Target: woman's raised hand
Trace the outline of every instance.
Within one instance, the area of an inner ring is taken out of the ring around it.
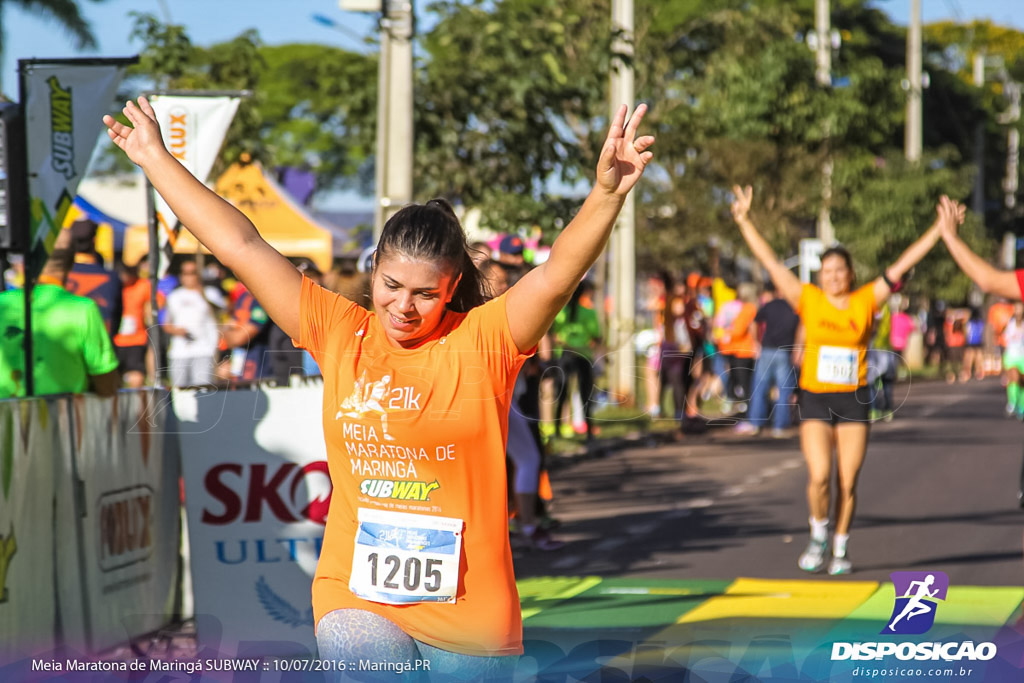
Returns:
[[[103,122],[108,128],[107,132],[112,141],[125,152],[130,160],[142,167],[154,154],[164,152],[165,148],[153,108],[145,97],[139,96],[137,105],[131,101],[126,102],[123,112],[133,126],[124,125],[108,115],[103,116]]]
[[[937,206],[938,223],[942,234],[951,236],[956,235],[958,227],[965,221],[966,208],[954,200],[943,194]]]
[[[639,104],[627,122],[626,118],[627,106],[623,104],[617,111],[612,122],[597,165],[597,185],[608,193],[623,196],[632,189],[653,157],[653,152],[646,151],[656,141],[653,136],[636,137],[637,130],[647,109],[646,104]]]
[[[735,184],[732,189],[734,195],[734,199],[730,207],[734,220],[738,222],[745,218],[747,218],[751,207],[753,193],[752,186],[741,187]]]

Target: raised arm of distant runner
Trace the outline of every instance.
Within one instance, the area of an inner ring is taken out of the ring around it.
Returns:
[[[286,258],[264,241],[250,221],[241,212],[210,190],[178,162],[165,148],[153,109],[145,97],[140,97],[137,105],[130,100],[122,110],[134,128],[120,123],[110,116],[103,116],[111,140],[124,151],[132,161],[141,167],[155,188],[164,198],[181,221],[211,253],[243,282],[275,322],[292,338],[299,338],[299,300],[302,276]]]
[[[568,301],[577,286],[604,248],[626,196],[638,181],[654,154],[647,149],[655,142],[652,136],[635,137],[646,110],[646,105],[640,104],[626,122],[627,106],[621,106],[614,117],[598,160],[596,182],[580,210],[554,243],[548,260],[530,272],[508,291],[506,307],[511,334],[519,349],[526,350],[534,346],[546,332],[557,314]]]
[[[943,219],[941,199],[937,209],[938,215],[936,220],[928,230],[905,250],[895,262],[886,269],[885,273],[891,283],[897,283],[932,249],[941,237],[940,224]],[[883,277],[877,277],[873,283],[876,302],[880,304],[891,295],[892,289]],[[943,196],[943,200],[949,199]]]
[[[970,248],[957,234],[957,228],[963,223],[965,212],[964,207],[944,196],[939,208],[940,216],[945,213],[944,220],[940,220],[940,230],[941,236],[954,260],[964,273],[984,292],[1014,300],[1021,300],[1022,296],[1015,271],[997,269],[974,252]]]
[[[768,272],[778,292],[795,310],[798,306],[803,285],[797,277],[777,258],[776,254],[749,217],[753,194],[752,187],[733,186],[734,200],[731,206],[731,212],[750,250]]]

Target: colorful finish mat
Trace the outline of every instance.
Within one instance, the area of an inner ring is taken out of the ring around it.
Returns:
[[[517,679],[547,681],[721,681],[725,682],[852,681],[1024,681],[1024,587],[988,587],[950,586],[944,600],[927,596],[913,604],[898,621],[912,593],[898,597],[893,583],[835,580],[767,580],[741,577],[733,581],[578,577],[539,577],[518,582],[523,610],[526,654],[520,664]],[[908,635],[884,631],[893,620],[919,633]]]

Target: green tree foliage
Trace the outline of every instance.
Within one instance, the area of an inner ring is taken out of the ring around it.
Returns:
[[[1000,58],[1010,77],[1019,80],[1024,80],[1024,33],[1012,28],[997,25],[988,20],[984,20],[961,24],[950,22],[939,22],[926,26],[924,33],[926,40],[940,47],[942,51],[938,64],[943,68],[956,74],[967,83],[973,83],[973,69],[974,57],[979,54]],[[1001,82],[990,77],[988,90],[995,95],[1002,95]]]
[[[650,268],[670,266],[676,270],[702,266],[709,239],[723,240],[726,252],[743,245],[728,213],[729,188],[733,182],[755,185],[755,219],[781,256],[794,255],[798,238],[812,236],[822,197],[821,165],[828,156],[834,160],[831,212],[838,238],[850,247],[865,277],[876,274],[933,221],[936,198],[945,191],[963,200],[970,192],[973,123],[987,115],[980,100],[954,73],[932,66],[932,87],[925,93],[926,160],[917,166],[901,161],[905,100],[903,89],[905,32],[863,1],[851,0],[833,4],[833,27],[841,32],[844,44],[833,56],[833,74],[843,85],[830,88],[816,86],[814,56],[804,40],[813,27],[813,2],[720,2],[660,3],[651,1],[643,55],[640,96],[653,99],[652,120],[658,139],[656,159],[665,176],[654,175],[656,189],[641,210],[645,229],[639,233],[641,263]],[[955,298],[966,294],[968,283],[948,263],[940,247],[920,270],[913,286]],[[964,230],[982,252],[991,248],[978,224]],[[929,43],[928,63],[935,65],[943,53],[943,46]],[[693,10],[697,5],[713,9],[703,13]]]
[[[911,164],[904,159],[901,151],[892,151],[883,156],[850,161],[840,167],[836,180],[838,184],[856,187],[842,207],[833,213],[837,237],[854,255],[858,279],[863,282],[873,279],[895,260],[906,247],[935,221],[937,199],[943,194],[959,197],[968,195],[973,174],[971,168],[960,163],[955,148],[947,147],[940,152],[929,154],[923,163]],[[916,275],[908,283],[907,292],[957,302],[964,300],[970,288],[970,281],[963,276],[943,245],[939,245],[916,267]],[[979,217],[972,215],[959,233],[975,249],[984,253],[993,246],[986,237]]]
[[[365,192],[372,187],[373,171],[369,162],[375,149],[378,65],[376,55],[366,56],[320,45],[293,44],[275,47],[263,47],[260,52],[266,67],[259,84],[264,96],[260,111],[266,124],[262,132],[262,139],[278,165],[313,168],[332,187],[356,182]]]
[[[315,169],[322,186],[339,187],[360,178],[365,189],[373,172],[365,170],[373,147],[376,113],[376,58],[321,45],[296,44],[277,46],[263,46],[257,33],[250,29],[232,40],[205,48],[193,46],[183,26],[162,23],[153,15],[134,13],[133,37],[144,44],[139,64],[128,72],[133,90],[223,90],[250,91],[250,95],[242,100],[213,175],[240,158],[262,161],[267,166],[288,165]]]
[[[981,49],[1004,56],[1008,75],[1021,70],[1021,33],[989,24],[932,26],[928,28],[925,59],[932,86],[925,93],[925,159],[914,166],[902,160],[905,107],[905,31],[867,0],[833,0],[832,23],[843,43],[833,55],[834,88],[816,85],[814,55],[806,43],[814,24],[814,0],[636,0],[635,55],[613,57],[609,0],[444,0],[428,4],[431,30],[420,35],[416,55],[415,184],[419,199],[440,195],[482,211],[484,225],[503,231],[539,226],[556,234],[580,200],[574,188],[587,186],[608,119],[608,78],[618,59],[630,59],[636,68],[638,98],[652,106],[644,127],[657,136],[655,163],[638,190],[638,253],[642,270],[705,267],[708,242],[718,241],[726,254],[744,249],[727,210],[733,182],[756,187],[755,217],[781,256],[793,255],[799,238],[812,236],[822,200],[821,168],[827,158],[834,162],[831,211],[838,238],[851,247],[864,279],[877,273],[934,220],[934,204],[944,191],[964,200],[971,191],[976,126],[985,121],[989,198],[997,196],[1006,130],[994,122],[1006,102],[996,83],[979,90],[969,80],[971,54]],[[227,157],[244,151],[269,163],[307,166],[317,170],[325,186],[357,182],[365,190],[371,182],[376,120],[376,57],[315,45],[262,46],[254,33],[208,49],[192,47],[183,31],[150,18],[138,20],[136,31],[148,46],[138,70],[165,87],[248,88],[256,92],[229,143]],[[919,269],[912,288],[957,300],[968,286],[939,247]],[[976,216],[964,230],[973,246],[990,254],[1009,217],[988,215],[987,232]]]
[[[1007,143],[1007,122],[1024,133],[1024,120],[1009,121],[1004,118],[1009,112],[1010,106],[1006,85],[1010,82],[1024,82],[1024,33],[986,21],[976,21],[966,24],[942,22],[925,27],[925,38],[932,47],[929,68],[947,82],[954,82],[959,102],[940,102],[942,118],[938,123],[952,135],[972,138],[971,149],[976,143],[976,132],[980,123],[983,131],[986,220],[991,225],[1003,225],[1018,232],[1024,227],[1024,214],[1021,207],[1014,211],[1007,210],[1003,203],[1004,192],[1002,185],[1006,171]],[[974,83],[974,64],[977,56],[985,57],[984,82],[979,89]],[[966,100],[970,102],[969,115],[964,114]]]
[[[424,54],[417,91],[416,124],[417,189],[422,196],[443,195],[470,205],[485,205],[486,224],[501,230],[537,224],[549,229],[557,229],[563,203],[552,197],[548,187],[552,177],[569,184],[590,178],[608,118],[607,90],[611,40],[610,7],[608,0],[504,0],[500,2],[471,1],[467,2],[437,2],[430,6],[438,21],[422,41]],[[530,217],[519,223],[522,214]]]

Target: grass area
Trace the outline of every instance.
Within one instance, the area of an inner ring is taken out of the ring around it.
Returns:
[[[644,411],[635,407],[610,406],[594,411],[593,420],[597,432],[595,439],[604,440],[624,438],[640,433],[663,433],[670,432],[677,428],[678,424],[673,418],[653,418]],[[586,444],[585,434],[575,434],[568,438],[561,435],[555,435],[548,438],[548,447],[553,454],[560,454],[576,452]]]

